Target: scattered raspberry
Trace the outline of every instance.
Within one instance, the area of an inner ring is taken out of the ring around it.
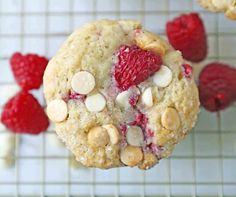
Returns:
[[[71,92],[71,91],[67,94],[69,95],[64,96],[63,100],[66,102],[68,102],[70,100],[81,100],[79,101],[84,102],[87,96],[85,95],[80,94],[75,92]]]
[[[154,154],[155,154],[155,155],[160,157],[163,150],[163,147],[157,145],[153,143],[150,143],[149,145],[148,143],[144,149],[145,152],[150,152]]]
[[[139,125],[143,127],[145,129],[147,125],[148,121],[148,118],[143,114],[141,113],[136,116],[136,121],[137,125]]]
[[[30,94],[24,91],[22,91],[17,94],[6,103],[3,109],[1,117],[1,120],[4,125],[11,130],[16,133],[37,134],[41,132],[46,130],[49,124],[48,118],[47,117],[43,109],[35,98]]]
[[[166,28],[167,34],[169,41],[174,48],[181,51],[185,59],[194,62],[199,62],[205,59],[207,54],[207,41],[204,24],[203,23],[201,19],[197,13],[193,13],[186,15],[187,14],[182,15],[167,23]]]
[[[137,105],[139,99],[139,95],[134,95],[130,97],[129,100],[130,105],[134,107]]]
[[[147,129],[146,133],[146,137],[149,138],[150,138],[154,137],[154,133],[151,129]]]
[[[183,74],[186,78],[191,79],[193,71],[193,68],[188,64],[184,64],[182,65],[183,73]]]
[[[116,65],[115,63],[115,68],[114,77],[117,83],[118,88],[122,90],[126,90],[133,85],[137,85],[145,80],[153,74],[160,69],[160,67],[162,64],[162,60],[160,56],[156,54],[152,53],[154,52],[144,50],[135,45],[131,46],[127,46],[123,45],[119,49],[116,55],[118,59]]]
[[[38,89],[41,85],[44,72],[45,69],[48,63],[48,60],[35,54],[31,54],[23,55],[20,53],[14,53],[11,58],[10,61],[11,67],[15,78],[17,82],[22,88],[24,90]]]
[[[129,124],[132,125],[139,126],[145,130],[148,123],[148,118],[143,114],[139,112],[140,113],[135,116],[135,120]]]
[[[212,112],[216,112],[217,111],[222,110],[230,106],[236,99],[236,69],[233,68],[228,65],[215,62],[217,63],[213,63],[209,64],[204,68],[200,74],[199,79],[199,85],[200,101],[203,106],[203,107]]]
[[[121,126],[120,124],[120,128],[121,140],[121,144],[122,146],[126,146],[127,145],[126,138],[127,130],[127,126],[122,124]]]

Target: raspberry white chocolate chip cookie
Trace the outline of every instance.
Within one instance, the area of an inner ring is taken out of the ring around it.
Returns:
[[[143,29],[140,23],[133,21],[122,21],[100,20],[88,24],[77,30],[71,35],[59,51],[48,64],[44,76],[44,92],[48,107],[47,112],[49,117],[55,124],[56,133],[73,153],[78,161],[88,167],[108,168],[126,166],[132,167],[136,166],[142,169],[148,169],[157,164],[159,160],[170,155],[175,145],[183,139],[196,122],[199,106],[198,93],[196,85],[190,72],[190,65],[185,69],[185,63],[180,52],[172,49],[169,44],[158,36]]]

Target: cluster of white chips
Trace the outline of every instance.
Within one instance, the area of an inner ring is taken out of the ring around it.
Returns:
[[[85,105],[88,111],[93,112],[99,112],[103,110],[105,108],[106,104],[106,100],[104,96],[100,93],[90,94],[94,89],[96,84],[94,76],[89,72],[85,71],[78,71],[72,78],[71,82],[71,86],[74,92],[75,92],[82,95],[87,95],[86,99],[85,100]],[[66,119],[68,115],[68,109],[67,104],[64,100],[60,99],[56,99],[51,101],[48,105],[47,110],[48,117],[54,122],[60,122]]]

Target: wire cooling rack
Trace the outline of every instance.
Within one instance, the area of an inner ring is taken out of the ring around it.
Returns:
[[[0,196],[42,196],[92,196],[142,196],[164,196],[168,197],[175,196],[236,196],[236,107],[234,106],[218,115],[208,113],[202,109],[200,115],[198,123],[194,130],[182,143],[178,145],[172,157],[161,161],[159,165],[148,171],[141,171],[135,168],[128,168],[105,170],[81,168],[77,169],[71,168],[70,161],[71,154],[64,148],[51,146],[48,139],[54,132],[47,132],[36,137],[30,136],[16,136],[15,145],[15,164],[11,169],[0,170]],[[89,21],[100,18],[107,18],[116,19],[123,18],[140,20],[146,28],[164,36],[166,21],[181,13],[186,13],[194,10],[200,13],[205,22],[208,35],[209,47],[209,56],[207,61],[219,60],[236,66],[236,22],[229,21],[221,14],[215,14],[202,10],[194,0],[58,0],[0,0],[0,107],[5,101],[6,88],[15,84],[9,66],[9,58],[13,52],[20,51],[25,53],[32,52],[52,57],[70,32],[75,28]],[[41,93],[34,92],[44,105]]]

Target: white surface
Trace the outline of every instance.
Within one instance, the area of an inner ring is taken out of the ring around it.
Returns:
[[[108,195],[112,196],[119,195],[131,195],[135,196],[154,195],[168,196],[172,195],[199,196],[208,195],[221,196],[236,196],[236,123],[235,119],[236,107],[232,107],[221,114],[222,133],[217,124],[217,116],[202,110],[200,116],[199,121],[195,129],[176,149],[171,159],[161,161],[159,165],[145,173],[139,170],[127,168],[106,170],[79,169],[75,170],[69,167],[68,152],[65,148],[52,146],[50,135],[55,135],[49,132],[44,135],[36,136],[21,136],[22,141],[19,148],[16,152],[18,158],[16,166],[7,170],[0,170],[0,196],[19,194],[23,196],[32,195],[59,195],[63,196],[76,195]],[[214,60],[219,56],[222,62],[236,64],[235,50],[236,36],[236,22],[229,21],[222,14],[218,15],[203,11],[198,5],[190,0],[119,0],[102,0],[0,0],[0,106],[4,103],[5,97],[1,96],[6,90],[2,83],[12,84],[14,80],[9,67],[8,59],[14,51],[33,52],[52,57],[69,33],[75,28],[96,18],[131,18],[141,20],[148,29],[163,35],[166,21],[179,14],[182,9],[187,12],[192,9],[201,11],[201,16],[204,20],[208,32],[209,50],[209,56],[207,62]],[[33,92],[40,97],[40,102],[44,103],[40,93]],[[23,7],[24,15],[20,15]]]

